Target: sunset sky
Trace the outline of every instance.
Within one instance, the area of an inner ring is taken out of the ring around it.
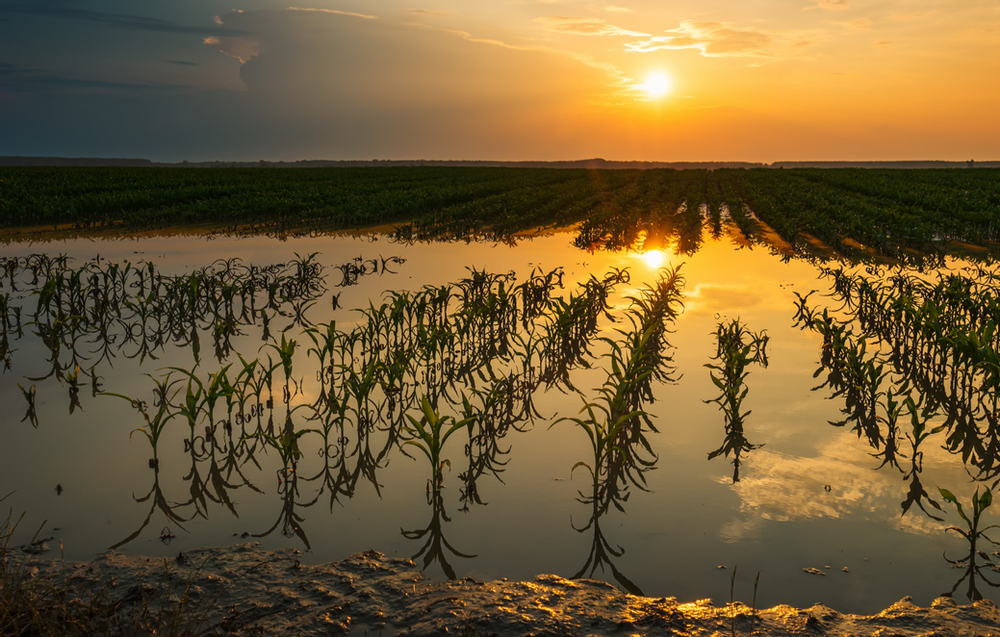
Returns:
[[[0,155],[113,156],[161,160],[436,159],[554,160],[599,157],[617,160],[710,161],[966,159],[1000,160],[1000,2],[993,0],[615,0],[615,4],[553,0],[478,2],[451,0],[293,0],[301,6],[267,0],[42,0],[15,2],[0,0]]]

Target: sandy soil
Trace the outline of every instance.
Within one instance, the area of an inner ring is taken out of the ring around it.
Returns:
[[[339,563],[300,565],[298,550],[264,551],[257,542],[220,549],[203,549],[166,560],[108,553],[89,563],[64,563],[46,556],[18,554],[34,578],[54,578],[85,600],[107,587],[113,599],[152,599],[151,604],[175,604],[187,593],[187,614],[204,617],[213,633],[245,635],[495,635],[499,636],[542,635],[722,635],[937,636],[1000,636],[1000,609],[988,600],[964,607],[947,598],[937,599],[930,608],[919,608],[905,599],[874,616],[845,615],[820,605],[800,610],[784,605],[756,612],[741,604],[717,607],[709,599],[681,605],[673,598],[645,598],[625,594],[607,583],[591,580],[568,580],[552,575],[539,575],[532,581],[515,582],[503,580],[482,583],[469,579],[443,583],[426,582],[417,565],[409,559],[389,558],[374,551],[354,555]]]

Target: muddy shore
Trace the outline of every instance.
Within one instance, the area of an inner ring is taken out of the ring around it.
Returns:
[[[874,616],[842,614],[821,605],[801,609],[782,605],[756,611],[742,604],[716,606],[710,599],[681,604],[673,598],[646,598],[626,594],[606,583],[593,580],[569,580],[553,575],[539,575],[531,581],[476,581],[469,578],[442,583],[426,581],[417,565],[409,559],[389,558],[375,551],[356,554],[338,563],[301,565],[299,550],[265,551],[257,542],[219,549],[200,549],[168,559],[139,557],[110,552],[90,562],[66,563],[48,556],[12,555],[36,581],[48,579],[84,600],[103,594],[118,600],[140,600],[173,608],[184,598],[185,616],[212,628],[209,634],[264,635],[495,635],[499,637],[538,635],[710,635],[951,636],[1000,636],[1000,609],[990,600],[962,606],[947,598],[939,598],[928,608],[918,607],[905,598]]]

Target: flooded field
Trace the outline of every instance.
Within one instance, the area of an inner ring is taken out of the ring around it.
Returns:
[[[686,235],[642,231],[628,249],[604,249],[575,230],[511,237],[504,241],[404,241],[388,235],[81,237],[6,244],[1,261],[0,483],[5,507],[26,514],[14,541],[57,552],[84,561],[111,548],[133,555],[172,556],[195,549],[261,541],[265,549],[301,548],[303,564],[327,563],[369,549],[418,561],[430,578],[529,579],[540,573],[605,580],[628,592],[691,601],[708,597],[807,607],[818,601],[841,612],[871,613],[910,595],[921,606],[940,596],[998,599],[995,547],[979,534],[998,519],[990,505],[999,470],[996,340],[997,272],[985,258],[850,262],[826,259],[821,247],[795,253],[776,236],[751,241],[724,218]]]

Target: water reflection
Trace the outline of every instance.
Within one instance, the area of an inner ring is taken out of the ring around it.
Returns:
[[[115,550],[137,539],[149,524],[154,514],[158,511],[168,520],[181,529],[186,530],[182,523],[189,521],[190,517],[184,517],[178,512],[194,504],[194,498],[186,503],[171,503],[163,493],[160,483],[159,467],[151,459],[150,466],[154,471],[153,485],[145,496],[140,497],[132,496],[136,503],[150,502],[149,512],[136,530],[124,539],[111,546],[108,550]]]
[[[456,579],[456,573],[450,562],[449,553],[453,556],[469,559],[476,557],[476,555],[462,553],[454,548],[444,536],[444,523],[452,521],[446,513],[440,486],[428,487],[427,502],[432,512],[431,520],[425,528],[411,531],[400,529],[401,534],[408,540],[424,540],[423,544],[412,557],[415,561],[422,558],[424,570],[437,563],[449,579]]]
[[[462,510],[483,504],[482,477],[500,478],[511,450],[510,432],[527,429],[540,415],[534,405],[534,393],[550,385],[571,392],[570,369],[592,366],[599,316],[611,319],[609,299],[613,287],[629,280],[627,270],[614,270],[603,277],[592,276],[565,298],[554,293],[562,287],[562,271],[534,272],[521,284],[512,275],[471,270],[468,277],[451,286],[428,287],[416,292],[389,292],[384,303],[361,310],[362,321],[344,330],[334,322],[305,327],[306,347],[285,334],[261,347],[262,357],[227,364],[215,371],[171,366],[153,381],[151,402],[121,394],[106,394],[128,400],[143,422],[137,430],[151,444],[154,487],[140,502],[152,501],[152,509],[136,532],[114,546],[121,547],[139,536],[157,509],[178,527],[195,516],[207,518],[213,505],[238,515],[234,494],[238,489],[271,490],[245,471],[252,464],[259,474],[264,456],[275,454],[280,463],[276,476],[281,509],[272,527],[254,537],[264,537],[278,530],[310,547],[303,511],[323,500],[333,503],[354,496],[359,483],[370,483],[380,495],[379,474],[395,451],[427,458],[432,472],[427,489],[433,522],[423,531],[403,532],[407,538],[429,538],[420,554],[452,573],[443,552],[443,522],[449,521],[440,494],[455,451],[461,447],[465,459],[458,473]],[[676,270],[663,270],[656,282],[637,291],[624,315],[632,328],[605,339],[608,381],[596,394],[613,425],[604,428],[593,468],[596,514],[603,515],[612,504],[621,510],[629,483],[645,489],[645,474],[657,459],[645,432],[656,431],[643,405],[653,400],[652,383],[672,380],[668,326],[680,315],[682,278]],[[159,488],[160,443],[165,429],[174,421],[187,433],[183,449],[191,464],[184,478],[190,498],[172,506]],[[322,467],[302,475],[304,445],[317,450]],[[299,371],[303,348],[316,378],[317,391],[309,390]],[[303,486],[315,488],[315,496],[302,498]],[[454,435],[460,443],[445,446]]]
[[[746,437],[744,429],[744,420],[752,412],[743,410],[742,404],[749,391],[744,382],[749,373],[746,368],[753,363],[766,368],[768,363],[766,349],[769,338],[764,332],[754,333],[737,319],[726,323],[721,321],[716,328],[716,353],[713,358],[718,364],[707,364],[713,384],[722,392],[718,397],[706,402],[715,403],[723,413],[725,425],[725,438],[722,446],[708,454],[709,461],[721,455],[733,457],[733,483],[739,482],[742,457],[761,446],[750,443]]]
[[[566,418],[586,433],[592,447],[592,458],[576,463],[572,469],[585,468],[592,479],[590,492],[580,491],[578,500],[591,506],[590,520],[578,532],[593,531],[590,553],[584,566],[574,577],[593,577],[597,569],[607,566],[615,579],[631,593],[641,595],[641,590],[618,570],[612,560],[625,552],[620,546],[616,551],[601,531],[600,520],[613,507],[624,514],[630,485],[646,491],[646,472],[655,468],[658,457],[646,435],[650,431],[656,431],[646,407],[653,401],[652,383],[673,381],[668,335],[670,326],[680,313],[683,279],[677,270],[663,269],[655,282],[640,290],[625,313],[631,327],[630,331],[618,330],[618,339],[605,339],[610,348],[605,357],[605,380],[593,399],[583,398],[582,417]]]
[[[399,262],[366,257],[332,269],[303,271],[319,288],[289,286],[290,295],[263,289],[226,301],[224,289],[208,279],[255,266],[218,262],[196,282],[205,295],[196,307],[211,314],[157,319],[158,305],[128,295],[153,293],[152,280],[131,265],[128,292],[119,292],[119,311],[111,302],[81,319],[73,318],[70,301],[53,301],[36,316],[28,316],[39,295],[25,298],[6,308],[5,336],[16,345],[18,330],[36,334],[48,352],[38,388],[62,384],[57,395],[75,411],[93,404],[82,392],[97,398],[114,357],[132,356],[139,361],[162,357],[173,343],[195,353],[196,360],[157,372],[134,402],[136,425],[152,446],[153,487],[138,491],[137,531],[114,546],[125,546],[141,537],[156,515],[180,529],[193,519],[244,514],[238,503],[250,492],[265,493],[273,512],[249,528],[259,537],[286,536],[305,547],[320,546],[316,512],[367,492],[382,497],[389,460],[403,461],[401,448],[426,463],[417,441],[432,449],[407,417],[426,418],[425,401],[436,416],[454,415],[442,431],[426,492],[430,520],[423,529],[402,531],[426,566],[437,563],[451,577],[457,557],[468,557],[445,538],[455,507],[468,512],[496,499],[521,433],[553,418],[551,407],[540,407],[539,392],[551,388],[583,396],[579,423],[559,427],[605,441],[574,474],[590,477],[579,493],[587,520],[574,516],[573,529],[588,535],[590,549],[577,578],[606,572],[631,593],[650,588],[634,566],[624,568],[624,545],[637,552],[627,529],[615,534],[606,516],[623,515],[664,468],[655,428],[675,406],[651,406],[657,384],[677,379],[670,335],[682,310],[679,271],[666,271],[656,284],[633,292],[628,270],[608,269],[567,286],[563,269],[535,270],[522,280],[509,271],[472,270],[454,283],[386,293],[347,318],[318,323],[320,296],[368,277],[391,276]],[[897,470],[910,490],[902,510],[922,509],[943,519],[934,479],[923,473],[923,454],[965,427],[976,430],[951,449],[960,458],[967,447],[974,474],[989,463],[989,394],[981,388],[991,369],[985,360],[956,369],[950,344],[931,357],[939,367],[930,373],[918,363],[930,339],[919,323],[908,324],[905,337],[917,344],[911,376],[944,390],[935,403],[913,390],[914,381],[897,372],[890,337],[877,337],[835,291],[832,301],[806,295],[801,302],[802,326],[820,335],[820,395],[834,397],[843,413],[834,420],[876,456],[871,464],[893,474],[875,485],[865,506],[893,497]],[[753,480],[772,464],[771,446],[744,462],[757,445],[749,442],[738,398],[744,395],[746,370],[767,358],[749,350],[742,368],[725,381],[727,362],[717,341],[715,364],[724,415],[724,438],[715,414],[710,449],[733,460],[733,481],[741,480],[765,502],[799,498],[803,517],[827,515],[813,500],[827,482],[838,499],[858,460],[828,466],[804,459],[798,470],[817,481],[815,492],[795,493],[778,483]],[[735,232],[732,211],[695,208],[696,214],[618,229],[623,239],[669,250],[708,246],[713,234],[774,247],[762,234]],[[13,296],[44,288],[61,267],[35,260],[37,279],[21,257]],[[879,314],[896,303],[888,295],[864,304],[873,324],[895,329],[896,318]],[[967,407],[946,427],[952,382]],[[112,265],[96,261],[82,268],[81,290],[91,274],[103,275]],[[183,489],[168,485],[160,489],[160,469],[183,480]],[[22,393],[34,426],[34,386],[29,382]],[[248,356],[245,343],[260,333],[263,349]],[[873,286],[890,271],[873,269],[862,278]],[[457,505],[449,509],[441,493],[457,486]],[[275,276],[299,277],[298,267],[283,264]],[[820,283],[838,282],[834,267],[825,269]],[[860,510],[836,501],[833,513]],[[445,441],[440,439],[448,427],[466,420]],[[606,383],[591,390],[593,376],[602,374]],[[861,280],[839,285],[854,290],[865,288]],[[601,237],[592,249],[615,249]],[[459,548],[485,552],[460,539]],[[841,277],[862,276],[844,266]],[[197,355],[210,344],[215,356]],[[692,219],[688,238],[681,222]]]
[[[977,580],[991,587],[1000,587],[1000,582],[995,582],[986,577],[982,570],[986,569],[995,571],[999,568],[993,562],[990,555],[980,548],[985,542],[995,546],[1000,546],[986,535],[986,531],[1000,527],[1000,525],[983,526],[982,513],[992,505],[993,495],[988,487],[980,496],[979,487],[971,498],[972,511],[967,514],[956,496],[946,489],[939,489],[943,499],[952,504],[965,524],[967,528],[951,527],[947,529],[963,537],[969,543],[968,556],[959,560],[945,559],[956,568],[965,568],[964,574],[946,595],[951,596],[967,578],[968,580],[967,598],[976,602],[984,598],[978,588]],[[977,558],[982,561],[977,564]]]
[[[819,277],[829,283],[833,306],[821,309],[809,303],[809,295],[798,297],[797,325],[817,331],[823,338],[819,374],[826,378],[817,389],[830,389],[834,398],[842,399],[844,419],[830,424],[851,429],[871,447],[879,468],[895,469],[909,485],[901,507],[904,515],[915,506],[932,519],[943,522],[945,513],[941,503],[929,494],[922,480],[924,450],[930,438],[961,461],[977,486],[971,519],[949,490],[939,489],[943,499],[953,504],[968,528],[948,527],[970,542],[968,558],[948,562],[967,571],[950,593],[969,580],[968,598],[981,599],[976,580],[995,586],[981,571],[993,566],[989,556],[977,548],[977,540],[985,537],[979,527],[981,513],[989,506],[1000,470],[1000,337],[997,333],[1000,275],[993,269],[977,266],[935,273],[914,272],[903,267],[888,269],[871,266],[851,272],[842,267],[821,269]],[[986,488],[980,497],[979,486]]]
[[[97,257],[74,269],[66,256],[36,255],[0,258],[0,288],[11,288],[0,296],[0,360],[8,369],[14,360],[10,338],[23,338],[24,327],[31,327],[48,352],[48,373],[30,379],[37,382],[48,378],[75,381],[80,368],[88,367],[95,387],[97,383],[95,368],[120,356],[140,362],[157,358],[168,344],[191,350],[196,362],[201,360],[202,335],[209,334],[217,361],[224,362],[233,354],[232,339],[244,335],[244,327],[261,326],[265,343],[273,339],[270,323],[278,317],[287,321],[282,330],[311,327],[306,314],[327,291],[326,276],[314,253],[297,257],[289,262],[262,266],[245,264],[239,259],[220,260],[186,275],[171,275],[160,272],[152,262],[111,262]],[[380,256],[377,260],[357,258],[338,267],[343,277],[334,287],[352,286],[363,276],[394,274],[405,258]],[[36,298],[29,322],[22,321],[22,307],[18,299]]]

